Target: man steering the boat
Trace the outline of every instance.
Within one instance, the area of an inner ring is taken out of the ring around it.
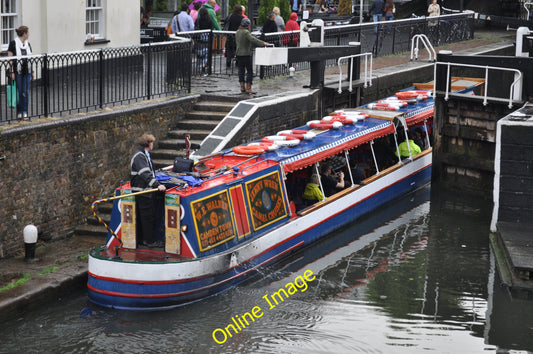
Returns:
[[[161,197],[160,192],[165,192],[166,187],[157,181],[150,154],[153,149],[155,138],[152,134],[145,133],[139,139],[139,149],[133,156],[131,160],[131,182],[132,192],[137,192],[154,189],[152,193],[151,192],[135,196],[137,213],[137,242],[148,247],[163,247],[163,242],[157,239],[155,226],[157,207],[157,202]]]

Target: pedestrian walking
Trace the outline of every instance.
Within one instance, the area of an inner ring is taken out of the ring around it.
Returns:
[[[279,32],[283,32],[285,29],[285,22],[283,18],[280,14],[280,10],[279,7],[275,7],[274,6],[273,11],[275,15],[275,19],[274,20],[277,26],[277,31]]]
[[[192,18],[188,13],[188,6],[185,2],[181,6],[181,10],[178,15],[174,16],[172,23],[172,29],[173,33],[194,31],[194,22]]]
[[[215,8],[216,4],[216,0],[208,0],[208,2],[203,5],[203,8],[207,9],[208,12],[212,22],[212,29],[220,31],[221,29],[216,16]]]

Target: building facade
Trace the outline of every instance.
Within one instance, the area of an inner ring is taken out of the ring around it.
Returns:
[[[28,26],[30,30],[30,42],[34,54],[47,53],[67,52],[107,47],[118,47],[140,44],[140,1],[123,0],[1,0],[0,27],[1,50],[5,55],[10,41],[16,37],[15,29],[22,25]]]

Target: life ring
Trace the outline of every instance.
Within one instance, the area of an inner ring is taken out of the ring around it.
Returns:
[[[297,145],[301,142],[300,141],[299,139],[289,139],[287,140],[282,140],[276,141],[276,144],[280,146],[281,147],[292,147]]]
[[[237,146],[232,148],[232,151],[238,154],[247,155],[256,155],[261,154],[265,152],[264,148],[261,147],[256,145],[248,145],[244,146]]]
[[[381,104],[368,104],[367,107],[368,109],[386,111],[399,111],[400,109],[400,107]]]
[[[344,125],[351,124],[355,124],[357,121],[357,119],[355,119],[349,118],[344,115],[335,115],[333,116],[327,116],[323,118],[322,119],[321,121],[329,122],[333,122],[337,121],[342,123]]]
[[[428,91],[420,91],[412,90],[410,91],[402,91],[395,93],[395,96],[400,99],[408,100],[412,99],[423,100],[428,98]]]
[[[255,143],[251,143],[247,146],[258,146],[262,148],[265,152],[268,151],[274,151],[278,149],[279,149],[279,145],[273,142],[272,143],[268,142],[253,142]]]
[[[393,106],[404,107],[408,105],[407,101],[406,100],[394,99],[387,99],[383,100],[380,100],[375,103],[377,104]]]
[[[291,135],[287,136],[280,135],[277,135],[273,136],[268,136],[261,139],[262,142],[267,143],[274,143],[280,147],[291,147],[296,145],[300,143],[300,140]]]
[[[282,136],[291,137],[300,140],[310,140],[316,137],[316,134],[310,131],[304,130],[285,130],[277,133],[278,136]]]
[[[331,122],[323,121],[313,120],[306,123],[306,125],[310,127],[310,128],[323,130],[330,129],[339,129],[344,125],[340,122],[336,121]]]
[[[365,113],[356,111],[352,111],[336,110],[332,116],[344,116],[353,120],[357,120],[358,121],[363,120],[369,117],[369,115]]]

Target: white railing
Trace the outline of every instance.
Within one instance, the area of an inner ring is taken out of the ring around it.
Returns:
[[[349,68],[348,66],[349,76],[349,92],[353,91],[352,79],[353,73],[354,72],[350,69],[353,68],[353,62],[354,58],[364,56],[364,63],[365,61],[364,70],[364,83],[363,87],[366,88],[369,86],[372,86],[372,74],[373,58],[372,53],[366,52],[368,53],[364,53],[347,56],[342,57],[338,58],[337,62],[339,70],[339,85],[338,94],[342,93],[342,70],[341,61],[350,59]],[[370,60],[367,59],[370,58]]]
[[[522,78],[523,76],[521,71],[517,69],[503,68],[499,67],[485,66],[471,64],[467,64],[444,62],[436,62],[434,68],[434,92],[436,92],[436,79],[437,65],[446,65],[447,67],[445,100],[448,102],[450,90],[450,72],[451,66],[485,69],[485,78],[483,98],[483,105],[488,105],[488,98],[496,99],[498,97],[489,97],[488,94],[489,79],[488,74],[489,70],[506,71],[515,73],[515,79],[510,86],[509,104],[508,107],[513,108],[513,100],[520,101],[522,94]]]
[[[425,34],[418,34],[414,36],[413,35],[411,46],[411,55],[410,60],[418,60],[419,46],[419,42],[421,41],[425,48],[428,52],[429,56],[429,61],[435,61],[436,59],[436,52],[434,48],[428,38]]]

